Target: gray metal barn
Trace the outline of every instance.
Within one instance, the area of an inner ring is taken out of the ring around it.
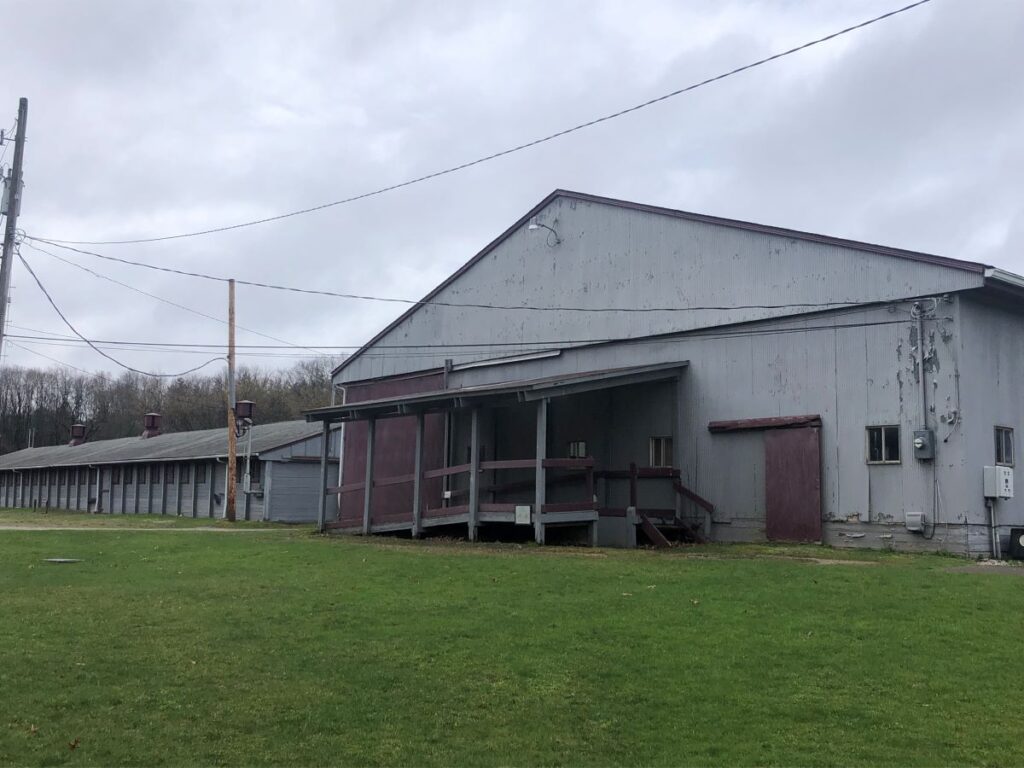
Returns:
[[[309,412],[309,420],[345,424],[341,479],[325,528],[366,533],[457,525],[473,539],[484,529],[531,531],[538,542],[565,527],[607,544],[628,544],[675,530],[719,541],[818,540],[837,545],[946,550],[983,556],[1024,522],[1024,500],[1012,498],[1013,439],[1024,418],[1024,279],[984,264],[557,190],[341,365],[333,377],[341,404]],[[993,467],[1003,487],[985,490],[983,467]]]
[[[193,517],[223,517],[225,508],[227,439],[225,428],[88,442],[77,445],[30,448],[0,456],[0,504],[6,507],[63,509],[119,514],[160,514]],[[251,492],[245,495],[242,480],[247,436],[239,440],[239,473],[237,479],[237,519],[311,523],[317,519],[320,460],[323,439],[320,431],[303,420],[251,426]],[[329,443],[332,456],[338,456],[338,433],[331,433]]]

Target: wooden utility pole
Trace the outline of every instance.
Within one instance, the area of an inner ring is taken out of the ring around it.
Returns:
[[[228,450],[226,487],[226,501],[225,516],[228,521],[234,522],[236,518],[236,484],[237,462],[237,440],[235,410],[236,397],[235,384],[235,279],[229,279],[228,284],[228,375]]]
[[[22,187],[22,169],[27,120],[28,103],[26,98],[20,98],[19,105],[13,164],[8,183],[5,233],[0,268],[0,354],[2,349],[6,326],[13,258],[15,254],[16,225],[20,207]]]

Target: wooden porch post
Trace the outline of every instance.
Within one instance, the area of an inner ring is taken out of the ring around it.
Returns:
[[[544,526],[542,521],[543,507],[546,502],[546,471],[543,463],[546,458],[548,402],[548,398],[543,398],[537,401],[536,422],[536,457],[535,480],[535,502],[534,517],[535,539],[537,544],[544,544]]]
[[[413,511],[412,536],[417,539],[421,534],[422,498],[423,448],[425,420],[424,414],[421,412],[416,414],[416,427],[413,488]]]
[[[367,423],[367,442],[366,465],[364,495],[363,524],[363,535],[370,534],[371,524],[371,513],[373,482],[373,470],[375,439],[375,420],[372,416]]]
[[[469,496],[468,540],[476,542],[479,516],[479,480],[480,458],[480,406],[473,406],[471,413],[471,428]]]
[[[318,532],[324,533],[326,524],[327,490],[327,481],[330,444],[330,421],[326,420],[322,422],[319,487],[317,528]]]

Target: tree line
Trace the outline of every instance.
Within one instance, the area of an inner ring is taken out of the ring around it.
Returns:
[[[162,415],[162,431],[169,432],[216,428],[226,425],[226,374],[196,374],[171,380],[157,379],[125,371],[117,377],[74,372],[63,368],[41,369],[13,366],[0,370],[0,454],[28,447],[67,444],[72,424],[85,424],[87,441],[135,436],[143,431],[143,414],[154,411]],[[331,371],[339,361],[328,358],[299,362],[289,370],[266,370],[254,367],[240,367],[236,372],[236,398],[255,402],[257,424],[301,418],[302,411],[330,403]]]

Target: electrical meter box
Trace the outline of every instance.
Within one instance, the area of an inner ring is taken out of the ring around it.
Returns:
[[[913,434],[913,445],[915,458],[919,460],[933,460],[935,457],[935,443],[934,432],[929,429],[916,430]]]
[[[1013,468],[1005,466],[985,466],[984,471],[984,494],[985,498],[1010,499],[1014,498],[1013,477]]]

